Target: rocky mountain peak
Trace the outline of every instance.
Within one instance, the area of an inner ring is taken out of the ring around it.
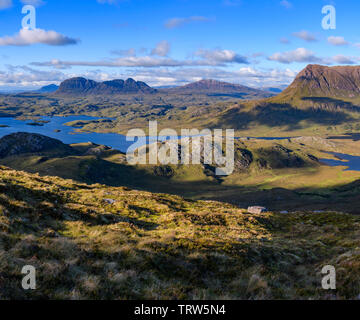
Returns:
[[[152,94],[157,92],[157,90],[152,88],[145,83],[140,81],[135,81],[134,79],[130,78],[125,81],[120,79],[111,80],[111,81],[98,82],[91,80],[79,77],[66,80],[62,82],[59,88],[56,92],[57,95],[105,95],[128,94]]]

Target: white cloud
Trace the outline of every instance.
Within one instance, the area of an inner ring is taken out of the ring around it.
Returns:
[[[336,36],[338,37],[334,36],[330,36],[328,39],[328,42],[333,45],[336,46],[344,46],[349,44],[349,42],[348,42],[343,38],[345,37]]]
[[[238,54],[235,52],[231,50],[205,50],[201,49],[196,52],[195,55],[203,58],[209,61],[213,61],[215,63],[235,63],[248,64],[247,58]]]
[[[344,56],[345,55],[337,55],[332,58],[332,60],[336,63],[341,64],[345,64],[349,65],[356,64],[356,58]]]
[[[303,30],[302,31],[293,33],[293,36],[301,39],[308,42],[313,42],[317,41],[317,39],[314,35],[307,31]]]
[[[271,84],[283,84],[290,83],[296,76],[297,72],[292,70],[288,68],[284,70],[274,69],[270,69],[260,70],[250,67],[245,67],[240,69],[240,70],[236,72],[242,79],[246,78],[248,84],[253,83],[253,86],[255,83],[268,85]]]
[[[293,51],[283,52],[279,52],[274,54],[268,58],[268,60],[275,61],[286,64],[289,64],[294,62],[303,63],[318,63],[327,65],[338,64],[343,64],[350,65],[358,63],[360,60],[358,57],[347,56],[339,54],[332,57],[319,57],[313,52],[304,48],[299,48]]]
[[[151,52],[152,55],[155,55],[163,57],[167,56],[170,51],[170,43],[165,40],[157,44],[156,46]]]
[[[192,17],[182,18],[173,18],[166,21],[165,26],[168,29],[172,29],[178,27],[180,27],[186,24],[193,22],[208,22],[212,20],[208,18],[203,16],[190,16]]]
[[[16,34],[13,36],[6,36],[0,38],[0,46],[26,46],[39,43],[55,46],[59,46],[77,44],[79,41],[75,39],[65,36],[54,31],[48,31],[40,29],[31,30],[27,29],[21,29],[18,34]]]
[[[50,83],[63,81],[68,77],[64,74],[57,71],[45,71],[37,70],[30,68],[26,66],[8,66],[8,71],[0,71],[0,86],[8,85],[16,87],[39,86],[46,85]]]
[[[292,3],[286,0],[282,0],[280,3],[282,6],[288,9],[292,8],[293,7]]]
[[[0,10],[6,9],[12,7],[13,3],[12,4],[12,0],[0,0]]]
[[[316,63],[324,63],[324,60],[318,57],[311,51],[304,48],[298,48],[298,49],[291,51],[281,53],[279,52],[274,54],[268,58],[269,60],[287,64],[294,62]]]

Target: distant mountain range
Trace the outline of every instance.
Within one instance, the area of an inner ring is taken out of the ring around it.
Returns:
[[[274,95],[273,93],[236,84],[227,83],[214,80],[204,80],[177,87],[155,89],[140,81],[136,81],[130,78],[125,81],[123,80],[115,80],[102,82],[98,82],[80,77],[78,78],[73,78],[63,81],[58,88],[54,85],[42,88],[40,92],[55,92],[56,95],[82,96],[87,95],[111,95],[134,94],[183,94],[190,95],[195,94],[211,96],[229,96],[239,98],[249,99],[270,97]]]
[[[332,67],[310,64],[300,72],[290,86],[252,88],[247,86],[209,79],[199,81],[176,87],[164,87],[152,88],[144,82],[134,80],[130,78],[126,80],[117,79],[109,81],[99,82],[81,77],[71,78],[64,81],[59,86],[52,84],[32,92],[43,93],[53,93],[57,95],[67,96],[106,95],[142,94],[146,95],[161,94],[197,95],[218,96],[228,96],[236,98],[249,99],[271,98],[270,100],[276,102],[286,102],[293,103],[310,98],[329,97],[339,99],[351,100],[360,98],[360,66],[338,66]]]

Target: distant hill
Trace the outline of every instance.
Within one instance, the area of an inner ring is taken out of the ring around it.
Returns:
[[[237,84],[228,83],[210,79],[207,79],[192,83],[182,86],[174,88],[164,89],[162,91],[175,94],[204,94],[216,96],[217,95],[222,95],[226,96],[228,95],[240,98],[251,98],[249,97],[263,98],[272,96],[271,93],[260,90]]]
[[[51,85],[45,86],[43,87],[36,91],[36,92],[41,93],[50,93],[54,92],[59,89],[59,86],[54,84],[49,84]]]
[[[273,93],[275,94],[279,94],[280,93],[289,86],[281,86],[279,87],[263,87],[257,88],[260,90]]]
[[[140,81],[136,81],[130,78],[126,80],[117,79],[112,81],[98,82],[91,80],[79,77],[66,80],[60,84],[59,89],[54,93],[57,95],[105,95],[128,94],[153,94],[157,92],[157,90],[152,88],[145,83]]]

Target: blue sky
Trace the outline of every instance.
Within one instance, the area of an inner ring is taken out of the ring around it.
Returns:
[[[355,0],[330,1],[324,0],[152,0],[0,0],[0,88],[33,88],[52,83],[58,83],[69,77],[82,76],[97,80],[132,77],[154,86],[176,85],[207,78],[211,78],[258,87],[288,84],[301,69],[310,63],[333,65],[359,64],[360,58],[360,2]],[[25,15],[20,12],[25,4],[35,5],[36,9],[36,30],[22,30],[21,21]],[[324,5],[333,5],[336,10],[336,30],[324,30],[321,23],[324,16],[321,12]]]

